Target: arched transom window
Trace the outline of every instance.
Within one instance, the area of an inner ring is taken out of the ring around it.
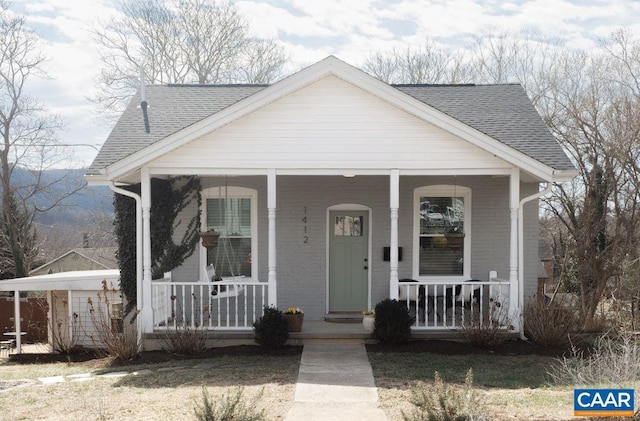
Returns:
[[[218,246],[206,251],[206,263],[215,265],[216,276],[245,276],[253,278],[257,277],[257,191],[253,189],[229,186],[213,187],[203,190],[202,229],[215,229],[220,235]]]

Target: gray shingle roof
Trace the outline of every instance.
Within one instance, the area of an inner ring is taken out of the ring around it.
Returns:
[[[142,111],[140,107],[140,92],[136,93],[111,132],[88,170],[87,175],[98,175],[100,170],[170,135],[222,110],[227,107],[267,87],[267,85],[153,85],[146,87],[146,98],[150,132],[146,134]]]
[[[444,85],[440,86],[412,85],[395,85],[396,88],[495,139],[557,170],[574,170],[575,168],[556,140],[550,132],[523,89],[520,84],[502,84],[498,85]]]
[[[520,85],[506,84],[502,85],[394,85],[397,89],[443,112],[469,126],[557,170],[574,170],[573,165],[547,128]],[[146,133],[140,104],[139,92],[135,95],[111,132],[87,173],[92,176],[117,161],[205,118],[267,87],[267,85],[157,85],[146,87],[150,133]]]

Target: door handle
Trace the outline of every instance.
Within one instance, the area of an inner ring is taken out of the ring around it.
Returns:
[[[368,270],[368,266],[364,266],[364,270]]]

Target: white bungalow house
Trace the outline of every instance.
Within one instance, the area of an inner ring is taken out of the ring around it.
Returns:
[[[320,320],[337,315],[360,313],[386,298],[399,298],[418,313],[414,331],[456,329],[470,311],[469,300],[479,304],[481,310],[498,301],[515,317],[528,296],[535,294],[538,269],[538,198],[554,183],[574,178],[575,169],[532,105],[521,86],[514,84],[490,85],[388,85],[334,57],[329,57],[271,85],[171,85],[143,87],[132,99],[85,176],[91,184],[109,184],[118,193],[135,197],[138,211],[138,310],[146,333],[165,328],[178,320],[199,321],[212,330],[249,330],[265,305],[303,307],[306,320]],[[151,196],[151,179],[194,175],[201,179],[203,199],[200,210],[194,205],[182,212],[187,219],[201,211],[202,228],[215,228],[221,235],[217,248],[201,247],[166,279],[151,280],[150,228],[154,222],[149,205],[164,198]],[[124,191],[121,186],[141,183],[141,196]],[[213,272],[203,269],[211,263],[222,281],[210,282]],[[511,323],[516,333],[522,328],[517,316]]]

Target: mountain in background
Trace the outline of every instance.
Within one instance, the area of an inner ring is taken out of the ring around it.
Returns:
[[[70,250],[79,247],[107,247],[115,245],[115,238],[113,234],[113,220],[114,216],[113,203],[114,194],[107,186],[87,186],[84,179],[85,169],[77,169],[63,170],[58,169],[44,171],[41,176],[43,185],[66,176],[65,181],[53,185],[50,191],[37,194],[33,199],[40,206],[49,206],[55,199],[73,190],[79,186],[83,186],[78,192],[74,193],[50,210],[36,215],[34,222],[40,248],[40,258],[35,266],[39,265],[58,257]],[[32,184],[35,176],[28,170],[16,168],[12,177],[12,184],[17,187]]]

